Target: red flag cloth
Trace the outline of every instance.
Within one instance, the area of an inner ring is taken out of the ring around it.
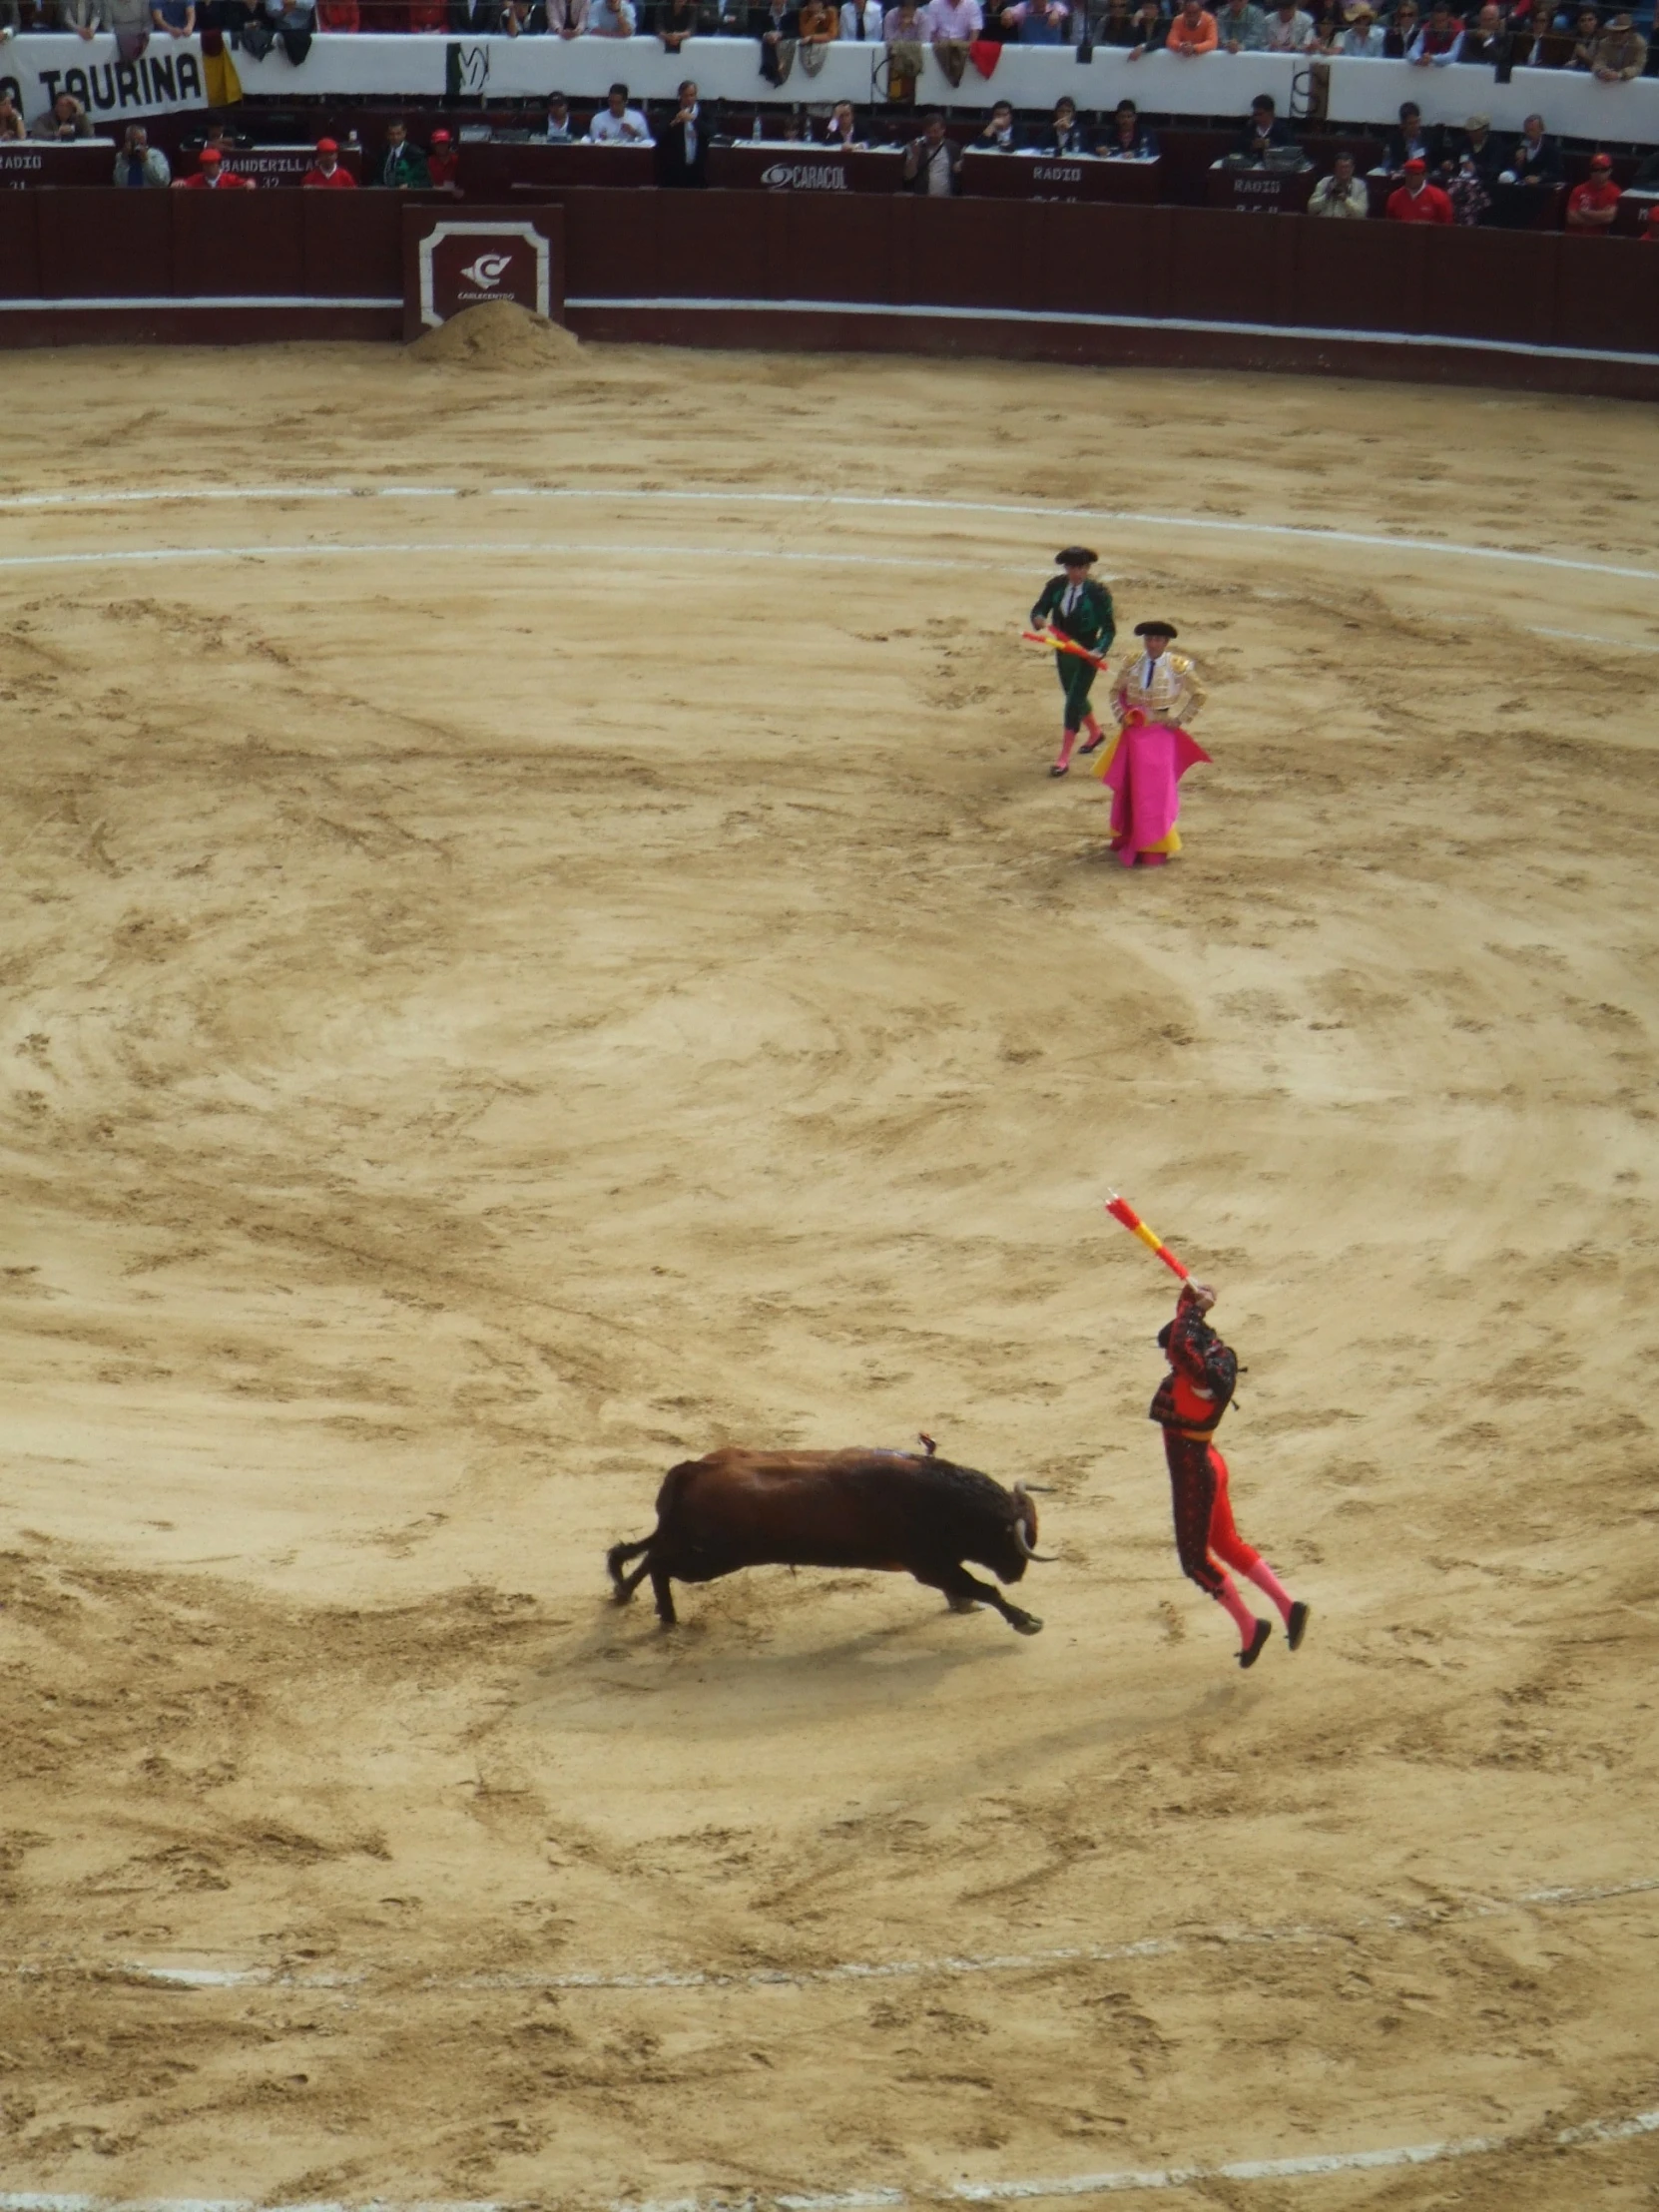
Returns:
[[[993,75],[1001,56],[1002,47],[999,42],[987,40],[977,40],[970,43],[969,57],[979,75],[987,80]]]

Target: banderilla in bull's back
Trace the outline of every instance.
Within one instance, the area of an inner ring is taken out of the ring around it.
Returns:
[[[1018,1584],[1038,1553],[1034,1486],[1016,1482],[1011,1491],[986,1475],[937,1456],[930,1437],[918,1453],[862,1449],[771,1452],[727,1446],[670,1468],[657,1495],[657,1527],[643,1539],[615,1544],[606,1557],[617,1603],[625,1605],[648,1575],[664,1627],[676,1624],[672,1582],[708,1582],[751,1566],[780,1565],[904,1572],[942,1592],[953,1612],[990,1604],[1020,1634],[1035,1635],[1042,1620],[1010,1603],[996,1586],[967,1572],[967,1561],[986,1568],[1003,1584]]]

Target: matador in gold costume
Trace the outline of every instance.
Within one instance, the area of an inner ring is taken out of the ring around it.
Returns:
[[[1135,627],[1144,650],[1125,663],[1113,693],[1113,704],[1121,729],[1097,773],[1112,792],[1112,847],[1124,864],[1161,864],[1182,848],[1177,828],[1180,778],[1193,764],[1211,759],[1183,727],[1207,698],[1190,657],[1168,650],[1177,634],[1173,624],[1150,620]]]

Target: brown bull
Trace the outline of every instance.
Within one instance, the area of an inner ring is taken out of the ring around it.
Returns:
[[[941,1590],[953,1610],[967,1612],[980,1603],[992,1605],[1020,1634],[1037,1634],[1042,1622],[966,1571],[965,1560],[987,1567],[1003,1583],[1019,1583],[1036,1552],[1037,1512],[1029,1487],[1017,1482],[1011,1492],[984,1474],[934,1456],[930,1438],[921,1454],[862,1449],[765,1452],[729,1446],[670,1468],[657,1497],[657,1526],[647,1538],[614,1545],[606,1557],[618,1604],[629,1602],[642,1579],[651,1578],[659,1620],[667,1627],[676,1623],[671,1581],[707,1582],[749,1566],[769,1564],[908,1572],[921,1583]]]

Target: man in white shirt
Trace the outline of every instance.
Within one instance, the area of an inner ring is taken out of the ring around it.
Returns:
[[[621,83],[611,85],[606,107],[594,114],[587,137],[591,143],[649,145],[654,144],[645,115],[628,105],[628,87]]]
[[[844,40],[879,41],[883,36],[884,7],[879,0],[840,0],[837,37]]]
[[[1312,51],[1316,42],[1315,24],[1312,16],[1298,8],[1295,0],[1282,0],[1265,24],[1264,49],[1271,53],[1307,53]]]
[[[923,13],[934,55],[953,88],[961,85],[967,61],[969,44],[980,36],[983,20],[980,0],[930,0]]]
[[[631,0],[594,0],[589,12],[588,31],[590,35],[627,39],[635,36],[636,16]]]
[[[1308,206],[1310,216],[1352,220],[1366,220],[1369,216],[1369,197],[1364,186],[1356,177],[1354,157],[1344,154],[1337,157],[1333,172],[1316,187]]]
[[[561,91],[550,94],[546,123],[546,139],[548,143],[561,144],[574,143],[578,136],[566,97]]]
[[[903,188],[918,196],[949,197],[954,196],[961,152],[948,138],[943,113],[933,109],[925,118],[922,136],[910,142],[905,151],[902,170]]]

